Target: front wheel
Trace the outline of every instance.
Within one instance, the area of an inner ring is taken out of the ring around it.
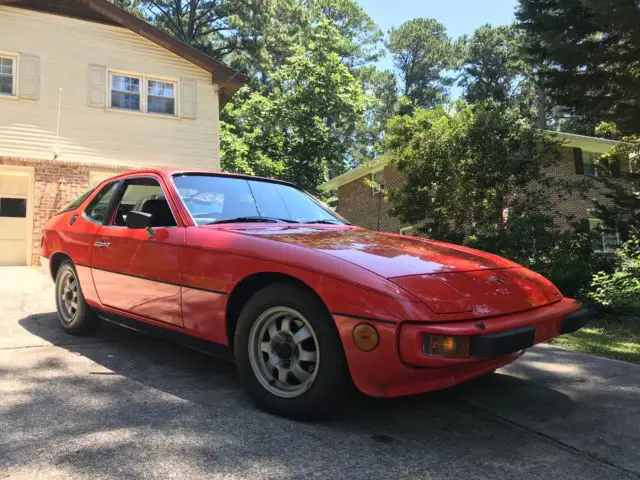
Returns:
[[[352,388],[342,346],[332,318],[320,300],[313,294],[301,288],[284,284],[276,284],[267,287],[255,294],[244,307],[239,318],[235,341],[235,352],[241,381],[256,404],[267,411],[294,418],[315,418],[325,416],[339,409]]]
[[[100,325],[100,320],[97,316],[86,303],[80,285],[76,271],[71,261],[65,259],[60,266],[57,272],[55,285],[57,310],[59,322],[66,332],[75,335],[88,335],[96,332]]]

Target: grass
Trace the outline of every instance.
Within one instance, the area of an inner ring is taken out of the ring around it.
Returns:
[[[578,331],[571,334],[563,335],[554,339],[550,343],[559,347],[619,360],[640,364],[640,317],[615,317],[611,315],[602,315]]]

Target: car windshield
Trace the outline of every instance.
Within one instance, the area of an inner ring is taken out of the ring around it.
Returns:
[[[198,225],[215,223],[250,222],[322,223],[331,224],[342,224],[347,223],[309,195],[294,187],[278,183],[260,180],[250,180],[242,178],[208,175],[183,174],[174,176],[174,183],[185,205]]]

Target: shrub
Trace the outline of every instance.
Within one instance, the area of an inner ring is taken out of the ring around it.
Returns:
[[[640,235],[634,235],[617,250],[615,255],[616,259],[614,272],[609,273],[601,271],[593,276],[588,296],[605,309],[618,313],[635,312],[640,313]]]
[[[578,231],[569,230],[557,235],[553,244],[528,261],[524,260],[522,263],[550,279],[560,290],[565,296],[574,297],[584,297],[591,283],[594,272],[602,271],[612,271],[610,259],[593,253],[590,234]]]

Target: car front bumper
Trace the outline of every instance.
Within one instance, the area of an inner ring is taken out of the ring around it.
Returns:
[[[392,322],[370,322],[379,332],[380,338],[379,347],[370,352],[361,351],[355,344],[352,333],[355,326],[367,320],[339,315],[334,315],[342,340],[351,375],[358,389],[371,396],[390,397],[420,393],[447,388],[492,371],[511,362],[523,354],[525,349],[533,345],[547,341],[559,335],[577,330],[586,324],[591,315],[578,301],[566,298],[553,304],[523,312],[480,320],[439,323],[408,321],[396,323]],[[470,356],[466,358],[448,358],[425,354],[424,343],[426,335],[470,336]]]

